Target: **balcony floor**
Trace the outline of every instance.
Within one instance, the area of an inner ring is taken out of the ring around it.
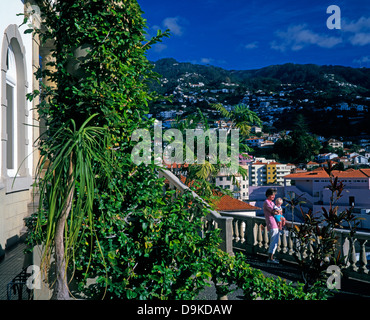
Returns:
[[[6,252],[5,258],[0,261],[0,300],[6,300],[6,284],[17,274],[21,271],[24,265],[24,255],[23,251],[25,247],[24,243],[20,243]],[[267,257],[263,255],[247,255],[246,258],[247,263],[252,267],[259,269],[268,277],[280,277],[289,281],[295,282],[300,280],[300,274],[298,269],[294,264],[283,261],[278,265],[271,265],[266,262]],[[341,284],[341,290],[334,296],[333,300],[348,299],[370,299],[370,283],[367,283],[350,279],[342,279]],[[216,300],[217,298],[215,287],[213,285],[210,287],[206,287],[199,295],[198,300]],[[243,300],[243,293],[240,288],[228,296],[228,300]]]
[[[246,255],[246,261],[250,266],[261,270],[265,276],[275,278],[279,277],[293,283],[301,280],[300,272],[295,264],[284,261],[280,261],[280,264],[276,265],[267,263],[267,256],[263,255]],[[363,282],[352,279],[341,279],[341,288],[330,300],[335,300],[370,299],[370,283]],[[200,294],[199,299],[201,300],[206,299],[211,300],[218,299],[213,285],[211,288],[207,288]],[[227,297],[230,300],[243,300],[243,295],[242,290],[239,289]]]

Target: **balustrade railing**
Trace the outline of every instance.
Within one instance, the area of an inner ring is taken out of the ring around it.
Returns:
[[[236,250],[244,251],[249,254],[266,254],[269,247],[269,236],[264,217],[248,216],[241,215],[237,213],[223,213],[221,214],[211,208],[207,217],[206,226],[210,228],[219,228],[222,239],[221,249],[226,252],[232,253]],[[341,270],[346,276],[365,281],[370,282],[370,267],[367,258],[370,254],[370,234],[363,232],[356,232],[353,238],[350,237],[350,232],[342,229],[337,229],[336,234],[338,239],[337,248],[345,258],[346,266]],[[300,253],[298,241],[290,231],[284,230],[280,235],[276,255],[277,258],[292,262],[296,262],[296,258]],[[159,177],[165,177],[168,181],[170,188],[178,190],[181,192],[189,188],[178,179],[172,172],[162,169],[159,174]],[[305,257],[311,253],[314,243],[302,253]],[[196,193],[192,191],[194,197],[201,199]],[[207,205],[205,201],[201,200]]]
[[[234,218],[221,216],[218,212],[212,209],[209,206],[202,198],[193,191],[191,191],[194,197],[200,199],[205,205],[209,207],[210,209],[205,222],[205,228],[216,228],[220,229],[220,236],[222,240],[220,247],[220,249],[224,251],[229,253],[233,253],[232,233],[232,228],[231,224],[233,219]],[[168,170],[162,169],[159,173],[160,178],[164,177],[168,180],[169,188],[177,190],[181,193],[190,188],[180,181],[177,176]]]
[[[352,239],[348,230],[340,229],[336,229],[337,243],[337,248],[345,258],[345,267],[341,270],[346,276],[370,282],[370,267],[367,258],[370,254],[370,234],[363,232],[356,232]],[[269,236],[264,217],[260,217],[242,216],[236,213],[224,213],[221,215],[233,218],[232,225],[233,248],[251,254],[266,254],[269,247]],[[299,243],[292,233],[287,230],[283,230],[280,234],[276,255],[277,258],[292,262],[296,262],[297,255],[301,254],[299,249]],[[306,258],[312,251],[314,244],[313,242],[303,253]]]

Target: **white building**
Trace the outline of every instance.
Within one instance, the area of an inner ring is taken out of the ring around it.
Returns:
[[[167,111],[162,111],[159,113],[160,117],[162,117],[164,119],[168,119],[173,118],[176,114],[176,110],[165,110]]]
[[[340,141],[335,139],[329,139],[328,141],[328,145],[332,147],[333,148],[343,148],[343,142]]]
[[[333,176],[338,177],[338,181],[344,184],[344,191],[335,204],[340,212],[353,206],[354,212],[366,220],[361,221],[360,227],[370,229],[370,169],[361,169],[357,170],[351,169],[346,171],[333,171]],[[284,180],[291,180],[292,186],[285,185],[285,195],[288,195],[288,192],[293,192],[305,202],[302,206],[312,209],[314,214],[322,213],[322,207],[329,208],[332,191],[329,189],[330,179],[328,174],[322,167],[312,171],[296,173],[285,176]]]
[[[331,160],[338,157],[338,154],[334,153],[327,153],[323,154],[320,154],[315,157],[318,162],[324,162],[330,160]]]
[[[250,137],[252,138],[247,138],[245,141],[248,146],[251,147],[261,147],[262,143],[263,145],[264,139],[260,137]]]
[[[229,175],[221,173],[219,173],[215,179],[215,184],[220,187],[224,189],[228,190],[232,192],[235,199],[242,200],[247,200],[249,197],[249,178],[247,177],[243,178],[240,174],[235,177],[237,183],[233,182],[232,177]]]
[[[0,158],[0,258],[4,250],[18,242],[23,233],[24,227],[24,218],[29,215],[32,203],[32,187],[35,163],[37,163],[37,153],[32,154],[34,141],[39,135],[36,120],[37,116],[33,110],[34,105],[26,99],[26,95],[39,87],[38,83],[33,74],[39,65],[39,48],[37,42],[33,39],[32,34],[24,34],[25,30],[29,28],[26,24],[22,25],[24,16],[16,16],[30,10],[30,5],[24,1],[18,0],[6,1],[2,0],[0,4],[0,15],[1,53],[0,57],[1,69],[1,78],[0,82],[1,92],[0,133],[1,137]],[[33,16],[33,23],[38,24],[37,18]]]
[[[242,167],[248,168],[249,174],[249,182],[250,186],[280,185],[284,185],[284,177],[291,172],[290,166],[286,164],[278,163],[275,160],[262,158],[256,158],[254,162]]]

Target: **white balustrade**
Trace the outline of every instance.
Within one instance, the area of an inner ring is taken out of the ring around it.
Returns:
[[[344,257],[346,264],[342,270],[343,273],[353,278],[370,282],[370,275],[367,257],[370,256],[370,233],[360,232],[356,232],[352,240],[348,230],[336,229],[337,243],[337,250],[340,250],[342,257]],[[250,254],[255,254],[259,253],[266,254],[269,246],[269,237],[264,217],[241,216],[236,213],[221,213],[223,215],[234,219],[232,224],[233,245],[234,249],[243,250]],[[300,250],[299,241],[295,239],[293,234],[287,230],[280,232],[280,236],[276,254],[277,258],[292,262],[296,262],[296,257],[301,254],[306,258],[313,254],[316,243],[312,241],[307,247]]]
[[[269,236],[264,217],[242,216],[236,213],[222,213],[222,215],[216,211],[211,209],[207,203],[202,200],[210,209],[205,222],[205,228],[219,228],[222,241],[221,249],[228,253],[232,254],[234,250],[242,250],[249,254],[255,254],[259,253],[266,254],[269,246]],[[345,264],[341,271],[348,276],[370,282],[370,275],[368,265],[367,254],[370,250],[370,233],[360,232],[356,232],[352,239],[349,230],[339,229],[335,231],[337,236],[337,249],[345,259]],[[317,244],[313,242],[307,247],[300,250],[300,245],[298,241],[291,232],[285,231],[280,233],[279,241],[276,254],[278,258],[288,261],[295,262],[297,255],[303,254],[303,257],[307,257],[312,254],[314,249]],[[180,193],[189,188],[178,179],[172,172],[162,169],[159,173],[159,177],[165,177],[168,181],[171,189],[177,189]],[[201,199],[196,193],[192,191],[194,197]]]

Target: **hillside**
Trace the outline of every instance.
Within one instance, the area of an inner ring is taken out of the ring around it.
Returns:
[[[304,116],[310,132],[326,137],[357,137],[370,134],[370,69],[366,68],[353,68],[338,66],[299,65],[290,63],[282,65],[276,65],[254,70],[228,70],[208,65],[200,65],[188,63],[180,63],[173,59],[162,59],[154,63],[154,70],[162,76],[159,82],[152,83],[151,88],[162,95],[171,97],[171,101],[162,100],[152,101],[149,105],[149,110],[151,114],[160,119],[166,120],[177,117],[183,118],[196,113],[199,108],[209,120],[216,121],[221,117],[215,110],[214,104],[221,104],[230,110],[234,106],[241,103],[246,104],[261,118],[265,131],[275,132],[283,130],[292,130],[298,114]]]
[[[201,65],[189,63],[181,63],[171,58],[159,60],[155,62],[155,71],[167,79],[166,85],[153,85],[152,89],[158,90],[162,93],[166,91],[170,92],[176,87],[178,80],[188,74],[188,81],[201,81],[208,86],[218,86],[221,82],[230,83],[236,83],[244,87],[248,90],[263,90],[274,91],[279,90],[282,84],[290,84],[296,86],[308,86],[317,90],[323,90],[330,94],[355,94],[370,95],[370,68],[355,68],[340,66],[322,66],[311,64],[306,65],[289,63],[281,65],[275,65],[253,70],[227,70],[209,65]]]

